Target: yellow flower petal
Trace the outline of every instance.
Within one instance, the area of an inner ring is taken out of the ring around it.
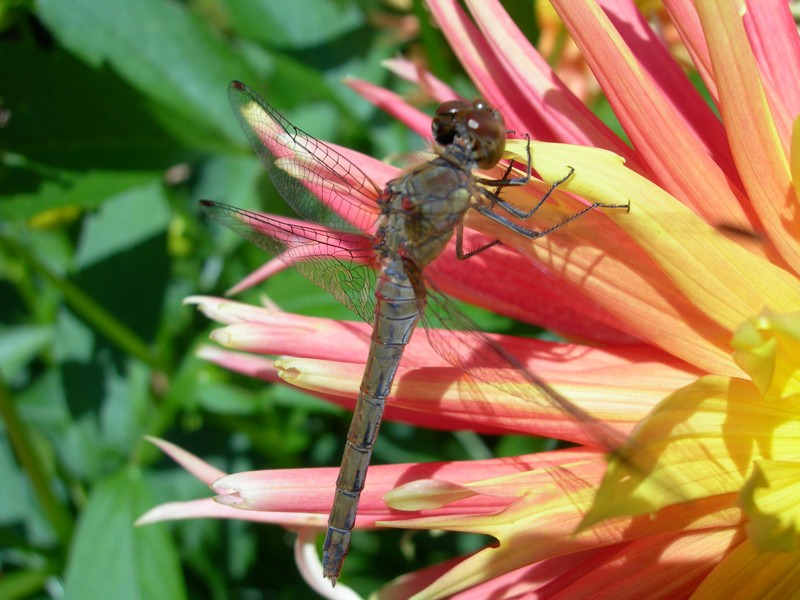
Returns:
[[[678,502],[740,491],[752,474],[754,461],[768,459],[800,461],[800,405],[792,399],[765,401],[754,384],[750,381],[716,376],[707,376],[668,397],[637,428],[621,454],[625,459],[613,458],[594,505],[584,520],[584,527],[608,518],[625,514],[644,514]]]
[[[795,598],[800,587],[800,552],[759,552],[747,541],[739,546],[714,569],[692,596],[692,600],[747,599],[772,599]]]
[[[800,495],[800,462],[785,462],[765,460],[757,463],[753,474],[743,492],[741,502],[750,520],[747,526],[747,532],[752,543],[761,551],[769,550],[794,551],[799,549],[800,523],[800,505],[797,500]]]
[[[665,191],[644,178],[625,168],[614,153],[569,145],[532,143],[534,166],[546,182],[563,178],[569,164],[575,169],[573,176],[560,187],[591,201],[632,204],[630,211],[595,211],[541,240],[527,241],[495,227],[491,232],[579,286],[582,292],[630,325],[636,334],[683,359],[710,372],[733,375],[741,374],[730,358],[729,336],[741,323],[766,307],[783,312],[800,310],[800,280],[724,237]],[[528,160],[525,141],[508,141],[507,150],[519,163]],[[635,243],[622,235],[620,227]],[[557,243],[569,236],[568,243]]]
[[[800,202],[800,116],[794,122],[792,131],[790,163],[793,187],[797,201]]]
[[[750,376],[765,398],[784,398],[790,395],[800,393],[800,313],[779,314],[766,311],[758,317],[745,322],[737,331],[732,341],[735,360]]]

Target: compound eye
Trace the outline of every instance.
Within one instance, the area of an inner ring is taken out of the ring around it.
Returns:
[[[470,110],[464,114],[465,123],[469,131],[480,137],[493,137],[504,136],[505,132],[504,123],[493,113],[480,110]]]
[[[467,111],[475,107],[473,105],[461,100],[452,100],[441,103],[437,108],[435,112],[435,116],[454,115],[452,114]]]
[[[457,134],[457,124],[463,121],[463,114],[467,111],[473,110],[472,105],[466,102],[458,100],[451,100],[440,104],[437,108],[432,123],[432,133],[435,141],[439,144],[445,146],[452,144]]]
[[[476,161],[481,168],[493,167],[502,157],[505,146],[505,126],[500,114],[486,107],[486,108],[468,110],[464,115],[465,123],[471,139]]]
[[[472,108],[476,110],[484,111],[489,112],[495,112],[483,99],[479,98],[475,98],[472,103]]]

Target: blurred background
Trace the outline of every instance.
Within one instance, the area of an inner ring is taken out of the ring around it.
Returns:
[[[305,598],[311,594],[293,564],[292,535],[275,526],[203,520],[133,528],[133,521],[157,503],[207,497],[211,492],[142,439],[145,434],[166,438],[228,472],[266,468],[338,466],[350,414],[296,390],[239,377],[194,357],[194,348],[206,342],[213,325],[181,300],[191,294],[219,295],[265,260],[264,254],[231,233],[201,219],[197,201],[204,198],[277,213],[288,211],[271,187],[227,103],[227,85],[233,78],[246,82],[295,123],[316,136],[386,160],[427,147],[425,142],[348,90],[341,78],[351,75],[394,90],[429,112],[432,108],[419,91],[393,77],[380,61],[402,56],[416,61],[469,98],[475,92],[419,0],[135,0],[2,0],[0,8],[0,483],[0,598]],[[466,551],[486,542],[463,535],[384,531],[356,534],[342,581],[365,595],[392,577]],[[539,440],[421,431],[402,424],[385,424],[374,462],[430,461],[518,454],[544,447]],[[351,318],[332,298],[293,273],[285,273],[237,298],[255,304],[264,293],[289,312]],[[533,2],[504,2],[520,27],[534,40],[538,36]],[[516,325],[504,319],[476,314],[484,327],[505,332]]]

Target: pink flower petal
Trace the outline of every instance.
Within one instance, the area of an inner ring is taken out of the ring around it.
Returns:
[[[607,127],[577,98],[567,89],[543,58],[532,46],[513,21],[496,0],[483,1],[471,1],[467,3],[481,30],[491,45],[493,54],[502,62],[519,88],[520,100],[530,104],[528,111],[536,111],[555,133],[554,140],[562,142],[608,149],[624,157],[631,168],[638,170],[640,161],[635,152]]]
[[[424,139],[431,139],[431,120],[430,116],[409,105],[398,95],[386,89],[368,82],[351,77],[345,79],[344,83],[364,98],[393,117],[406,125]]]
[[[683,75],[673,68],[660,72],[656,63],[648,70],[596,3],[585,0],[554,0],[554,5],[581,49],[606,94],[627,134],[659,184],[710,222],[748,228],[751,221],[743,208],[747,206],[745,197],[739,188],[736,170],[729,156],[724,130]],[[684,93],[672,95],[673,89],[685,89]],[[663,53],[663,45],[657,44]]]
[[[760,0],[748,2],[747,10],[744,14],[744,25],[767,92],[767,98],[770,103],[779,133],[786,149],[789,145],[789,134],[794,120],[800,112],[800,86],[795,85],[800,79],[800,37],[788,3],[781,0]]]
[[[709,45],[715,75],[720,95],[720,110],[737,166],[749,198],[767,234],[784,260],[796,271],[800,270],[800,247],[797,243],[797,232],[800,228],[800,215],[797,210],[797,198],[792,192],[792,182],[785,147],[770,108],[756,61],[749,44],[736,3],[715,3],[704,1],[697,3],[697,8]],[[784,139],[788,139],[788,132],[784,131]]]

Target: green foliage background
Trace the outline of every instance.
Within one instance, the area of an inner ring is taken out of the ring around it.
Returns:
[[[196,200],[208,198],[244,207],[283,211],[227,104],[228,81],[242,79],[308,132],[378,157],[424,148],[425,143],[354,95],[340,80],[349,74],[405,92],[379,62],[412,51],[429,57],[437,74],[471,97],[472,91],[438,32],[430,27],[418,2],[411,8],[423,17],[423,35],[403,39],[394,28],[375,26],[377,16],[403,16],[377,0],[39,0],[0,1],[0,411],[0,598],[304,598],[311,594],[293,565],[292,536],[277,527],[206,520],[133,528],[136,517],[160,502],[208,497],[210,491],[143,441],[144,434],[164,437],[229,472],[253,469],[337,465],[350,415],[298,391],[243,379],[194,358],[193,349],[206,341],[212,324],[181,301],[190,294],[219,294],[265,260],[257,249],[200,219]],[[485,541],[462,536],[387,532],[358,534],[342,581],[366,594],[394,576],[468,550]],[[404,425],[386,424],[375,456],[378,462],[460,459],[532,450],[529,440],[483,440],[474,435],[419,431]],[[240,299],[254,301],[265,292],[286,310],[346,318],[346,313],[328,295],[288,272]],[[521,26],[531,25],[532,6],[520,1]]]

